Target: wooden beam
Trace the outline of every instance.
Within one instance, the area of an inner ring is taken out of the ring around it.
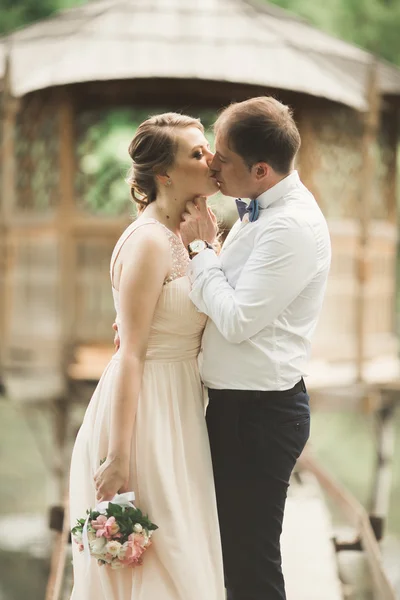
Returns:
[[[76,212],[73,224],[74,233],[79,236],[86,235],[92,238],[98,236],[115,236],[115,242],[117,240],[125,228],[132,222],[132,218],[128,215],[121,217],[101,217],[90,215],[83,215]]]
[[[278,90],[256,85],[217,81],[181,78],[175,79],[150,77],[146,78],[77,83],[69,86],[79,110],[104,109],[108,108],[115,109],[119,107],[142,107],[151,114],[167,108],[181,111],[196,116],[197,109],[209,109],[214,111],[219,108],[227,105],[231,102],[245,100],[251,97],[272,94],[287,104],[296,106],[298,99],[306,96],[287,90]]]
[[[374,152],[377,141],[380,113],[380,97],[378,81],[378,69],[376,60],[373,58],[368,68],[366,87],[366,94],[369,108],[364,117],[364,133],[362,141],[362,168],[358,214],[360,225],[360,231],[358,249],[358,268],[357,272],[358,280],[358,285],[356,319],[356,330],[357,352],[356,356],[357,380],[361,382],[363,378],[363,367],[365,355],[366,333],[365,329],[367,282],[369,275],[369,259],[368,255],[371,212],[376,174]]]

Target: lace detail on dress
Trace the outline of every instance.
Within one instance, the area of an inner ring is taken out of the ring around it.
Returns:
[[[132,223],[130,227],[127,228],[118,241],[113,252],[110,265],[110,273],[112,285],[114,286],[114,268],[122,247],[126,241],[134,232],[138,228],[150,224],[157,224],[163,228],[167,235],[170,244],[172,261],[172,268],[170,274],[164,281],[164,285],[186,275],[187,267],[190,261],[188,253],[180,238],[176,235],[163,224],[157,220],[152,218],[150,218],[138,223]]]
[[[166,279],[164,283],[165,284],[169,283],[174,280],[186,275],[187,267],[190,261],[188,253],[181,240],[172,232],[165,226],[161,223],[158,223],[163,227],[166,232],[170,242],[171,249],[172,263],[172,267],[170,275]]]

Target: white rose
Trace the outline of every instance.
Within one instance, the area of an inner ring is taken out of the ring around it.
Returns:
[[[82,533],[81,531],[77,531],[77,532],[73,534],[74,541],[78,544],[82,543]]]
[[[87,534],[89,542],[95,540],[96,538],[96,532],[94,531],[88,531]]]
[[[121,547],[121,543],[115,540],[110,540],[106,545],[105,551],[114,557],[118,556]]]
[[[101,559],[102,560],[109,564],[111,564],[113,560],[113,558],[106,555],[107,554],[102,554]]]
[[[138,523],[134,525],[134,531],[137,533],[141,533],[143,529],[143,526],[142,528],[141,524]]]
[[[106,538],[102,537],[98,537],[91,541],[89,543],[90,550],[93,555],[102,555],[107,542]]]
[[[128,542],[126,542],[119,548],[118,557],[119,559],[124,560],[125,558],[126,552],[129,547],[129,546]]]

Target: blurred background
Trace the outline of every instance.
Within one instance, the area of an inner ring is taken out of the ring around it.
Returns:
[[[273,2],[238,0],[153,0],[102,0],[91,2],[68,0],[0,0],[1,171],[0,175],[0,600],[55,600],[54,587],[67,599],[72,581],[62,522],[70,450],[91,393],[112,349],[112,324],[114,315],[108,271],[112,248],[121,231],[135,215],[125,178],[129,165],[127,147],[139,123],[152,114],[174,109],[201,118],[213,146],[212,124],[220,108],[232,101],[270,93],[292,106],[303,140],[297,167],[328,219],[333,243],[333,262],[326,303],[315,340],[309,381],[314,411],[310,452],[329,478],[328,484],[319,476],[335,531],[343,533],[350,546],[361,532],[343,516],[343,489],[366,510],[382,553],[385,574],[400,599],[400,415],[397,409],[400,381],[398,346],[398,233],[400,70],[400,0],[277,0]],[[360,586],[343,585],[343,597],[361,600],[392,597],[362,572]],[[225,233],[232,226],[237,214],[233,200],[218,195],[210,200]],[[57,578],[57,564],[66,564],[61,583]],[[310,463],[303,466],[318,477],[318,469]],[[332,492],[329,477],[339,485]]]

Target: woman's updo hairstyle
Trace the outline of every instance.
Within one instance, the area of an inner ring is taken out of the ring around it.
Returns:
[[[129,146],[129,154],[132,160],[132,166],[127,180],[131,187],[131,197],[139,206],[139,210],[143,210],[147,205],[156,200],[157,192],[156,174],[166,174],[169,168],[173,166],[178,145],[176,129],[194,126],[204,133],[204,128],[199,120],[188,116],[172,112],[150,117],[140,125],[134,137]]]

